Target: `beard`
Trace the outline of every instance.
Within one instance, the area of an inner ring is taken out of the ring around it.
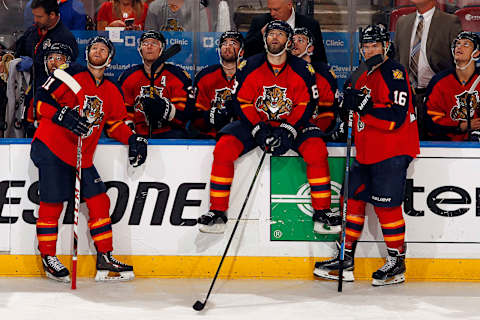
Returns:
[[[221,54],[221,57],[223,61],[228,63],[235,62],[237,60],[236,57],[232,54],[226,54],[228,55]]]
[[[267,43],[268,51],[272,54],[277,54],[281,52],[285,47],[285,43],[281,44],[283,43],[275,44],[271,44]]]

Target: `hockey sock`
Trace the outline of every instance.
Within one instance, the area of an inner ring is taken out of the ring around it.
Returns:
[[[315,210],[330,209],[331,199],[331,194],[330,175],[328,161],[328,153],[325,144],[321,138],[310,138],[303,142],[298,149],[306,164],[306,173],[311,189],[311,196],[312,206]]]
[[[92,238],[95,244],[97,251],[102,252],[108,252],[113,250],[112,237],[112,230],[111,221],[109,214],[110,201],[108,197],[104,192],[91,198],[85,199],[89,212],[90,218],[88,224]]]
[[[239,156],[244,148],[242,143],[235,137],[231,135],[223,135],[217,143],[214,150],[214,158],[212,166],[210,185],[210,210],[226,211],[228,207],[230,191],[234,175],[234,162]]]
[[[379,219],[381,225],[382,231],[387,248],[399,250],[400,254],[404,253],[405,226],[405,222],[403,218],[401,205],[396,207],[389,208],[379,207],[373,207]]]
[[[365,210],[366,204],[364,201],[352,199],[348,199],[348,210],[346,220],[346,228],[345,247],[348,249],[352,249],[354,243],[360,238],[363,228],[365,220]],[[343,203],[343,201],[340,202]]]
[[[58,220],[63,209],[63,203],[52,203],[40,202],[39,213],[39,218],[37,219],[36,228],[38,242],[38,246],[39,250],[42,255],[56,256],[56,246],[58,231]]]

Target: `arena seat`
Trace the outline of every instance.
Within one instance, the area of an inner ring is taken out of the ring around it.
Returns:
[[[395,31],[397,20],[402,16],[407,15],[411,13],[416,11],[416,7],[414,6],[404,6],[406,7],[401,7],[393,10],[390,15],[389,24],[389,31]]]
[[[476,6],[470,6],[464,7],[456,11],[455,12],[455,16],[456,14],[459,18],[461,22],[463,31],[467,31],[480,32],[480,5]]]

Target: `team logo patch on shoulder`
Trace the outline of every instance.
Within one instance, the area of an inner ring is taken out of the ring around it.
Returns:
[[[310,73],[310,74],[314,75],[315,73],[315,71],[313,67],[309,62],[307,65],[307,69]]]
[[[276,85],[272,86],[263,86],[263,95],[258,97],[256,101],[255,106],[258,111],[262,112],[268,116],[268,120],[281,120],[281,116],[290,113],[292,109],[292,101],[286,95],[287,89]]]
[[[334,69],[329,69],[330,74],[332,75],[334,79],[337,79],[337,77],[334,71],[332,70]]]
[[[87,119],[89,130],[84,136],[85,137],[90,136],[95,128],[99,128],[101,124],[104,117],[103,105],[103,101],[97,96],[87,96],[86,94],[85,98],[83,108],[82,110],[83,114]],[[78,106],[74,108],[78,110]]]
[[[185,70],[183,70],[183,72],[188,79],[190,79],[190,74]]]
[[[240,64],[238,66],[238,70],[241,70],[246,66],[247,62],[246,60],[242,60]]]
[[[404,80],[404,76],[402,71],[398,69],[393,69],[395,70],[392,70],[393,75],[393,79],[396,80]]]
[[[451,109],[450,113],[451,119],[456,121],[461,120],[468,120],[467,114],[469,113],[472,119],[476,113],[480,111],[480,101],[479,92],[475,91],[472,93],[470,109],[468,105],[469,101],[469,95],[467,91],[464,92],[455,96],[457,104]]]

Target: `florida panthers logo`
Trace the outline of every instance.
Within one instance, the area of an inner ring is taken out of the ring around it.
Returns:
[[[217,89],[215,91],[215,96],[213,100],[212,98],[211,104],[211,108],[224,109],[225,107],[225,102],[231,100],[232,100],[232,93],[230,88],[226,87],[227,88]]]
[[[456,100],[456,104],[451,110],[450,115],[452,120],[467,120],[468,109],[470,112],[469,118],[473,118],[476,112],[478,114],[480,107],[480,102],[478,90],[473,92],[471,98],[469,96],[468,92],[466,91],[455,96]],[[469,98],[471,102],[469,107]],[[470,111],[469,108],[470,107]]]
[[[82,112],[87,119],[89,130],[84,136],[85,137],[90,136],[95,128],[99,128],[101,124],[104,117],[103,105],[103,101],[99,97],[95,96],[85,96],[85,98]]]
[[[273,85],[275,86],[264,87],[263,96],[258,97],[255,104],[256,109],[266,114],[269,120],[280,120],[281,116],[289,113],[292,109],[292,100],[286,97],[286,93],[287,89]]]
[[[161,26],[161,31],[184,31],[184,28],[180,25],[179,24],[177,20],[172,18],[167,19],[167,23],[165,25]]]
[[[140,93],[135,99],[134,105],[135,111],[140,111],[138,112],[144,113],[143,106],[141,102],[141,98],[148,97],[151,95],[151,88],[152,88],[153,92],[153,94],[163,97],[163,93],[164,87],[160,87],[154,86],[155,87],[146,86],[142,86],[140,89]]]

